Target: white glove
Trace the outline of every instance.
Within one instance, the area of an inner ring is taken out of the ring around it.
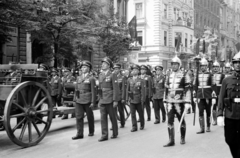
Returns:
[[[217,98],[217,96],[214,90],[212,93],[212,97],[215,98]]]
[[[222,116],[218,116],[220,117],[217,117],[217,125],[220,126],[224,126],[225,125],[224,122],[224,118]]]
[[[197,102],[197,98],[193,98],[193,100],[196,104]]]
[[[215,105],[216,103],[216,99],[214,99],[216,98],[212,99],[212,105]]]
[[[191,106],[191,104],[187,103],[184,104],[185,110],[188,110]]]

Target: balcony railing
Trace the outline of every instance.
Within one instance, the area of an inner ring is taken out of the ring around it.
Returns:
[[[184,26],[190,28],[194,29],[193,28],[193,23],[189,21],[185,20],[173,20],[173,25],[180,26]]]

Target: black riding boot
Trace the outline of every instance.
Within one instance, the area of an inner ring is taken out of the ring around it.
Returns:
[[[174,146],[175,144],[174,133],[175,135],[174,131],[174,127],[170,128],[169,126],[168,128],[169,138],[169,142],[165,145],[163,146],[166,147]]]
[[[185,139],[186,131],[186,127],[181,127],[180,131],[181,133],[181,139],[180,144],[185,144]]]
[[[200,131],[196,133],[199,134],[205,133],[205,123],[204,116],[200,116],[199,119],[200,127]]]
[[[207,117],[207,128],[206,132],[211,132],[210,128],[211,122],[210,120],[212,119],[209,117]]]

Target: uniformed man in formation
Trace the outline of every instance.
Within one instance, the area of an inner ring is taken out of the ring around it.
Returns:
[[[82,72],[82,74],[77,78],[75,92],[73,101],[74,100],[76,103],[75,107],[76,115],[76,120],[77,132],[76,136],[72,137],[73,140],[80,139],[84,138],[84,130],[83,132],[84,126],[84,114],[86,113],[88,121],[89,131],[88,137],[89,136],[93,136],[94,134],[94,117],[92,109],[95,106],[96,102],[96,84],[95,80],[93,76],[90,72],[92,68],[92,64],[88,61],[82,61],[82,63],[79,68]]]
[[[152,90],[153,94],[153,101],[155,117],[155,121],[154,124],[159,124],[161,121],[160,115],[160,111],[161,109],[162,117],[162,122],[165,122],[166,120],[166,113],[165,108],[163,103],[163,99],[165,87],[165,75],[164,77],[162,70],[163,72],[163,67],[159,65],[155,67],[156,73],[156,74],[153,78],[153,86]]]
[[[139,75],[140,69],[141,69],[139,65],[134,65],[132,68],[132,73],[131,71],[132,77],[129,78],[127,82],[127,92],[126,97],[128,102],[130,106],[130,110],[132,123],[132,127],[131,132],[134,132],[138,130],[137,120],[136,115],[136,111],[138,112],[140,123],[140,130],[143,130],[145,125],[143,104],[144,104],[146,98],[145,92],[146,94],[145,85],[145,80],[141,79],[141,78]]]
[[[208,61],[204,58],[202,58],[200,62],[200,71],[198,77],[199,78],[195,78],[198,76],[196,74],[193,85],[194,87],[194,93],[193,91],[194,98],[194,102],[198,105],[199,113],[199,117],[200,131],[196,133],[199,134],[205,133],[205,123],[204,110],[206,110],[206,118],[207,128],[206,132],[210,132],[211,117],[211,113],[212,99],[214,98],[215,102],[216,100],[216,94],[213,90],[213,84],[212,75],[211,73],[207,71],[208,67]]]
[[[107,57],[106,57],[102,59],[102,71],[99,76],[99,81],[98,94],[100,98],[98,105],[100,108],[101,117],[101,121],[102,135],[98,142],[100,142],[108,140],[108,114],[110,118],[112,123],[112,129],[113,133],[111,137],[112,139],[117,138],[118,134],[118,128],[116,115],[114,111],[114,108],[116,108],[118,104],[119,98],[119,88],[118,83],[117,76],[114,72],[113,74],[110,69],[113,68],[113,64],[111,60]]]
[[[119,88],[119,98],[117,108],[119,113],[120,121],[121,125],[120,128],[124,128],[125,124],[125,117],[124,110],[126,98],[126,83],[127,85],[126,77],[122,75],[121,70],[121,64],[117,63],[115,63],[113,69],[114,69],[114,73],[117,75],[117,79]]]
[[[190,106],[191,98],[190,85],[191,81],[190,77],[184,74],[180,71],[181,64],[181,60],[176,56],[171,60],[172,68],[173,72],[168,76],[167,75],[165,86],[167,90],[166,94],[166,98],[168,113],[168,127],[169,141],[164,147],[174,146],[175,144],[175,137],[174,139],[175,133],[174,120],[175,116],[175,114],[180,123],[180,127],[181,139],[180,144],[185,144],[186,127],[186,123],[184,119],[184,115]]]
[[[224,130],[225,140],[229,147],[233,158],[240,158],[240,52],[233,57],[232,62],[235,72],[231,75],[227,77],[223,80],[222,85],[220,92],[219,98],[218,109],[218,116],[217,121],[219,126],[224,126]]]

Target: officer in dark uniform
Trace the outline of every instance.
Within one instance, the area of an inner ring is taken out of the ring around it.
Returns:
[[[70,84],[74,84],[72,83],[76,80],[74,76],[73,76],[70,68],[66,68],[63,70],[62,85],[62,98],[64,98],[64,100],[69,101],[71,101],[72,98],[69,98],[68,95],[73,92],[70,91],[72,90],[66,89],[66,87],[69,83]],[[68,114],[64,114],[62,118],[63,119],[68,119]],[[67,104],[66,104],[67,107],[71,106]],[[72,117],[74,117],[74,114],[72,114]]]
[[[52,98],[53,106],[54,107],[56,107],[56,103],[59,105],[57,106],[61,106],[61,91],[62,87],[61,82],[61,78],[56,74],[58,73],[56,68],[53,68],[51,74],[52,75],[51,79],[49,83],[50,83],[50,93]]]
[[[132,123],[132,128],[131,132],[134,132],[138,130],[137,125],[136,115],[136,111],[138,112],[140,121],[140,130],[143,130],[144,128],[145,122],[143,113],[144,113],[143,109],[143,105],[145,100],[145,85],[144,80],[141,79],[138,75],[141,68],[137,65],[135,65],[131,68],[133,69],[131,73],[132,73],[133,76],[127,80],[127,90],[126,97],[128,101],[130,104],[130,108]]]
[[[218,109],[218,116],[217,121],[219,126],[224,126],[224,128],[225,140],[229,147],[233,158],[240,158],[240,52],[233,57],[232,61],[235,72],[230,76],[224,79],[222,83],[222,87],[220,91]],[[224,115],[225,117],[222,116]]]
[[[121,74],[121,64],[118,63],[114,64],[113,69],[114,67],[114,72],[117,76],[117,79],[119,87],[119,93],[118,110],[120,118],[120,122],[121,124],[120,128],[124,128],[125,124],[125,118],[124,109],[126,97],[126,77]]]
[[[101,119],[102,136],[99,140],[99,142],[103,141],[108,140],[108,117],[107,117],[109,114],[112,124],[113,134],[111,137],[112,139],[117,138],[118,134],[118,128],[116,116],[114,110],[117,107],[119,99],[119,90],[117,78],[117,75],[111,72],[110,70],[113,66],[112,60],[107,57],[106,57],[102,59],[102,71],[99,76],[99,85],[98,92],[100,99],[98,105],[100,107]]]
[[[213,90],[213,84],[212,75],[211,73],[207,71],[208,65],[208,61],[204,58],[202,58],[200,62],[200,67],[201,71],[198,76],[198,78],[195,77],[193,85],[194,87],[193,95],[194,97],[194,101],[197,105],[198,102],[199,115],[200,131],[196,133],[199,134],[205,133],[205,125],[204,110],[206,110],[207,119],[206,117],[207,128],[206,132],[210,132],[211,118],[211,112],[212,100],[215,101],[216,99],[216,94]],[[197,92],[196,90],[197,88]]]
[[[142,65],[141,68],[141,79],[144,80],[145,90],[145,97],[146,99],[144,103],[144,107],[142,108],[146,108],[147,116],[148,117],[147,120],[148,121],[152,120],[151,119],[151,114],[150,101],[152,97],[152,80],[151,76],[150,76],[146,74],[148,70],[148,67],[144,65]]]
[[[218,102],[218,98],[220,90],[222,85],[222,81],[225,77],[225,75],[224,74],[220,72],[220,65],[217,61],[216,59],[215,62],[213,64],[213,76],[212,78],[213,82],[212,80],[214,90],[216,94],[216,96],[212,98],[214,99],[215,98],[217,99],[213,100],[212,101],[212,125],[217,125],[217,113],[216,113]],[[216,104],[213,104],[214,103]]]
[[[164,91],[165,77],[162,72],[163,71],[163,67],[159,65],[155,67],[156,73],[156,74],[153,78],[153,100],[155,116],[155,120],[154,124],[156,124],[160,123],[160,110],[161,108],[162,116],[162,122],[165,122],[166,118],[166,113],[165,108],[163,102]]]
[[[73,140],[78,139],[82,139],[84,136],[84,113],[86,112],[87,117],[88,121],[89,131],[89,135],[87,136],[93,136],[94,134],[94,115],[92,109],[95,105],[96,101],[96,92],[95,88],[96,88],[95,80],[91,73],[90,72],[92,68],[92,64],[88,61],[84,60],[86,61],[82,61],[80,68],[82,71],[82,75],[80,75],[77,79],[77,81],[75,91],[74,100],[76,103],[75,107],[76,117],[77,132],[76,136],[72,137]]]

